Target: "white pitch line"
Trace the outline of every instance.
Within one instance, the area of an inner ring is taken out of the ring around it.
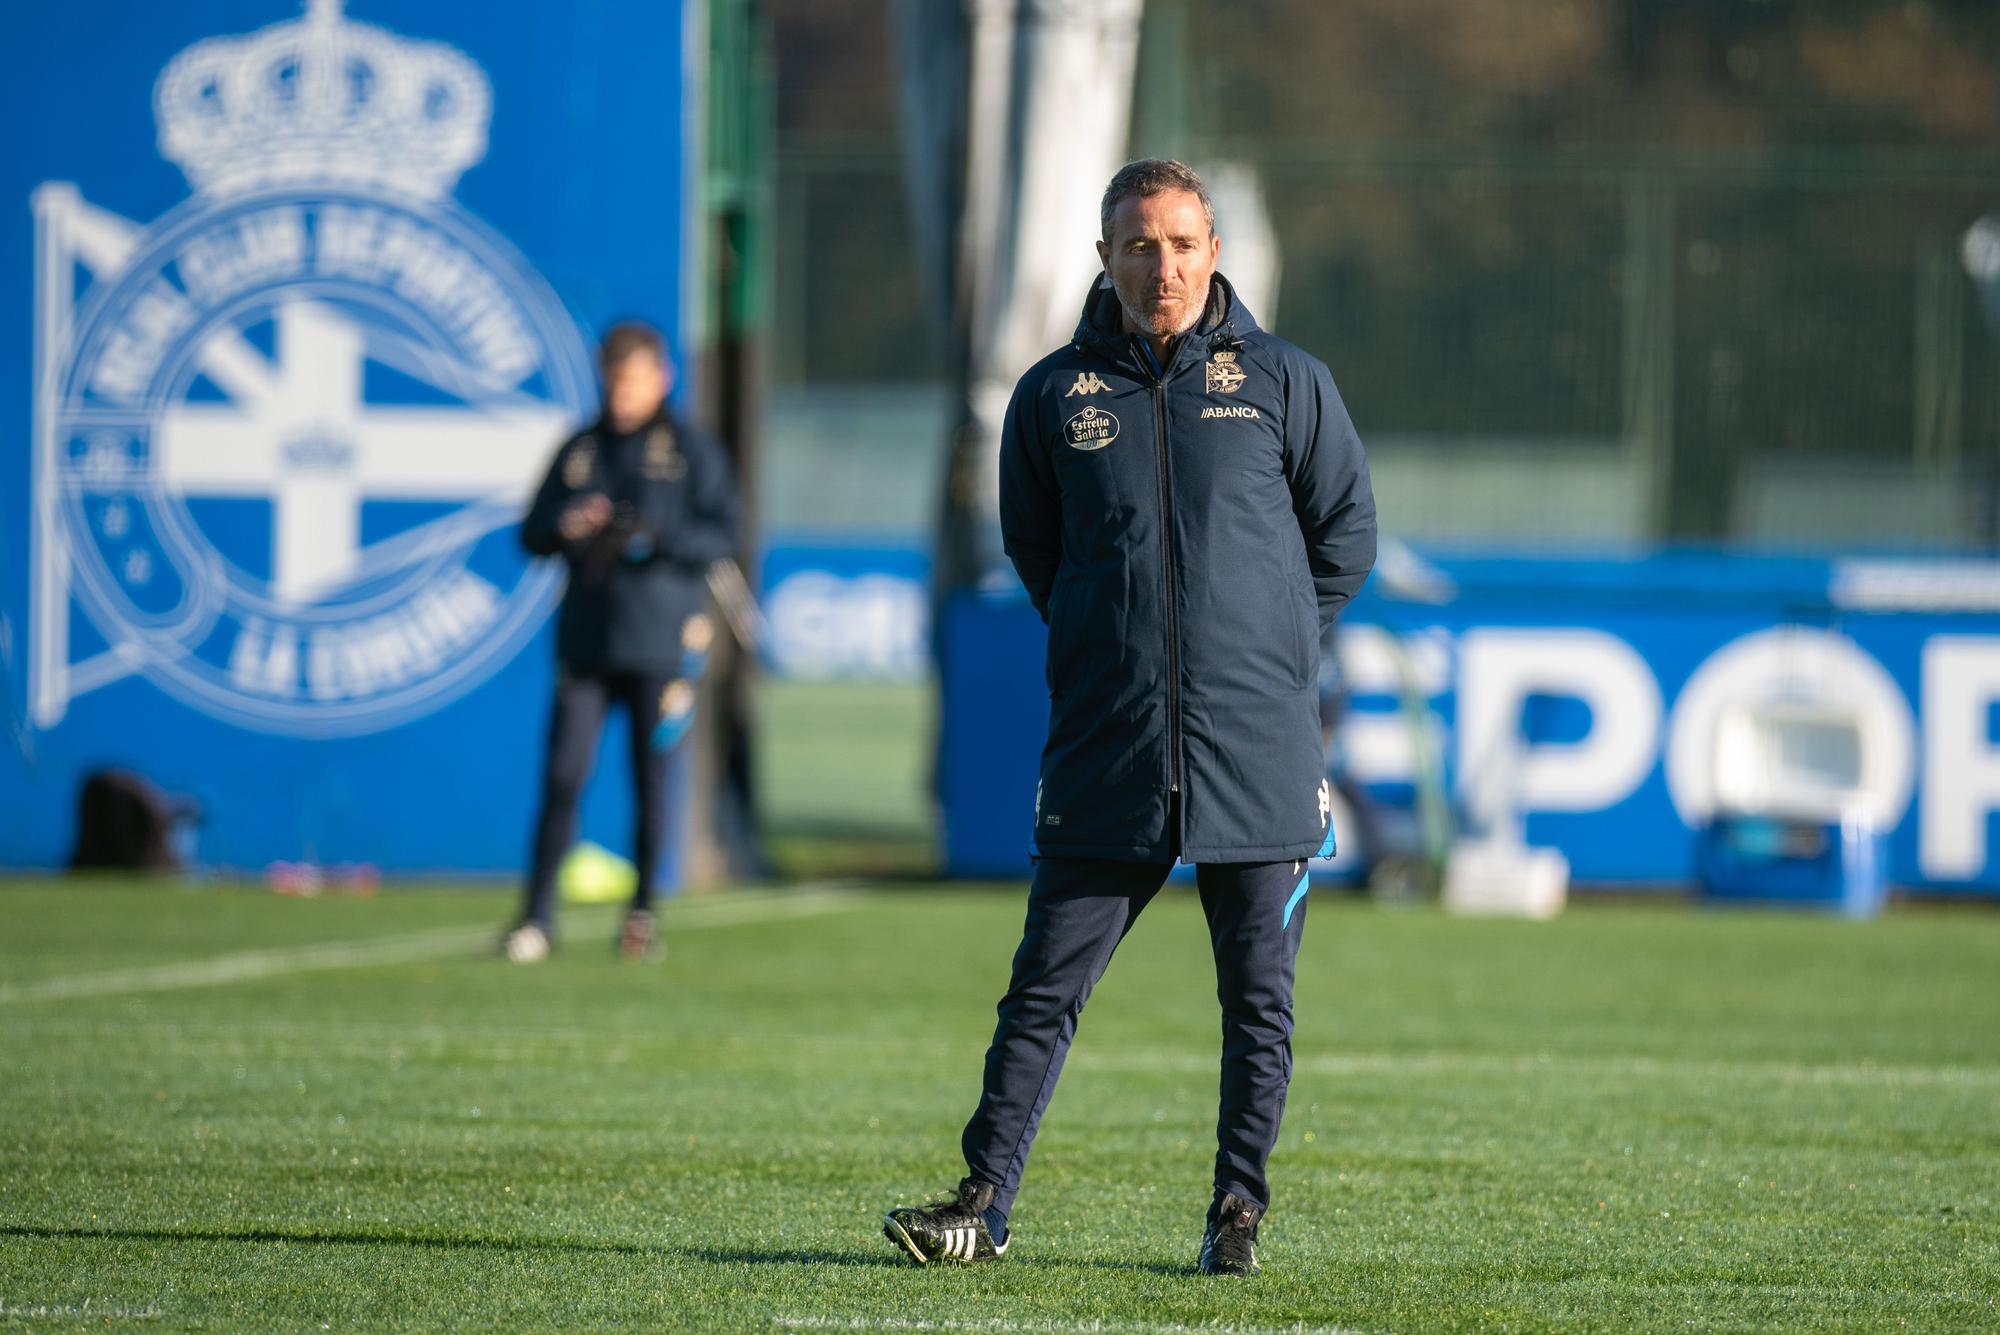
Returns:
[[[200,988],[321,970],[380,966],[447,958],[491,949],[499,937],[494,928],[485,925],[442,928],[400,936],[250,951],[150,967],[57,977],[0,985],[0,1005]],[[853,894],[826,885],[785,892],[674,902],[660,913],[663,934],[682,932],[830,913],[854,906]],[[614,915],[604,910],[574,912],[571,922],[580,929],[607,926]]]

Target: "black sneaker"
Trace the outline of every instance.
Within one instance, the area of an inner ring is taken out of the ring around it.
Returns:
[[[936,1261],[977,1262],[998,1259],[1007,1251],[1007,1242],[995,1243],[981,1212],[991,1206],[997,1189],[992,1184],[967,1177],[960,1182],[956,1195],[922,1207],[900,1207],[885,1215],[884,1236],[904,1250],[919,1266]]]
[[[1212,1210],[1203,1241],[1198,1262],[1201,1273],[1212,1275],[1246,1277],[1261,1273],[1253,1249],[1264,1208],[1227,1192]]]

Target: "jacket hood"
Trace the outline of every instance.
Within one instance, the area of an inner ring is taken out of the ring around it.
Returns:
[[[1203,314],[1186,336],[1213,348],[1240,345],[1244,338],[1260,329],[1253,315],[1245,308],[1228,279],[1219,270],[1211,275],[1209,291]],[[1100,275],[1087,295],[1073,342],[1080,348],[1088,348],[1114,357],[1129,336],[1123,328],[1123,312],[1116,291],[1106,276]]]

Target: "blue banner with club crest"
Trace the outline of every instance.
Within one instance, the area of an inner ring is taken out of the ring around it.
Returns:
[[[386,870],[513,871],[525,857],[553,668],[547,630],[561,572],[522,556],[514,529],[558,440],[595,412],[594,332],[616,317],[646,317],[677,336],[683,302],[683,31],[681,5],[512,4],[498,23],[491,6],[456,0],[251,0],[102,10],[37,2],[11,10],[3,99],[11,134],[0,206],[0,283],[6,286],[0,446],[0,612],[9,745],[0,749],[0,866],[48,867],[68,857],[80,777],[99,766],[127,767],[201,806],[201,860],[244,869],[284,860],[372,863]],[[585,831],[622,847],[631,823],[621,767],[607,766],[585,809]]]

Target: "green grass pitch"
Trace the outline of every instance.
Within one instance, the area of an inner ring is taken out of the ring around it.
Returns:
[[[1912,909],[1869,923],[1598,903],[1546,924],[1463,920],[1313,897],[1301,967],[1296,1068],[1257,1280],[1213,1282],[1192,1273],[1212,1147],[1217,1021],[1199,908],[1181,891],[1149,909],[1093,1000],[1030,1166],[1008,1259],[976,1270],[910,1267],[878,1235],[882,1210],[947,1186],[1021,914],[1020,888],[740,893],[679,901],[665,915],[669,959],[651,967],[614,964],[606,911],[570,913],[564,951],[543,967],[509,967],[485,953],[511,901],[491,892],[393,887],[379,899],[298,901],[241,891],[15,882],[0,896],[0,1327],[248,1330],[633,1327],[740,1330],[1874,1330],[2000,1328],[2000,915]]]

